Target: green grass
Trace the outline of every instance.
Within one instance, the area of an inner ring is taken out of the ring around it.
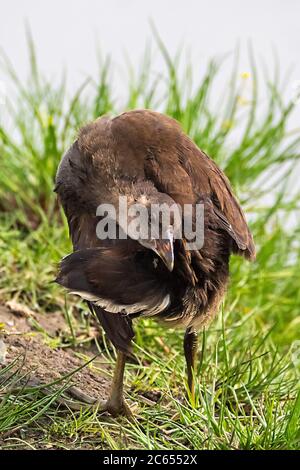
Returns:
[[[60,389],[45,397],[40,389],[22,388],[17,392],[8,390],[20,381],[23,369],[15,364],[0,373],[0,438],[4,436],[3,448],[61,447],[172,449],[300,449],[300,395],[299,391],[300,357],[300,293],[299,194],[294,183],[299,157],[300,134],[289,129],[289,121],[297,104],[286,101],[283,87],[276,67],[272,78],[258,72],[253,52],[249,53],[249,77],[241,74],[237,55],[226,60],[232,63],[231,79],[220,87],[224,63],[213,60],[202,71],[201,78],[193,76],[189,63],[179,68],[180,56],[172,60],[156,33],[157,48],[165,59],[165,71],[156,77],[152,70],[152,58],[148,51],[138,73],[131,67],[128,76],[128,94],[122,104],[115,99],[113,69],[108,59],[102,62],[97,79],[87,79],[74,95],[68,97],[65,77],[57,85],[43,77],[38,67],[32,41],[29,36],[30,72],[27,83],[21,82],[5,54],[1,55],[2,72],[8,74],[15,87],[14,97],[0,114],[0,296],[3,301],[14,298],[40,311],[64,310],[64,293],[52,282],[58,260],[70,250],[66,224],[53,192],[53,182],[59,160],[82,124],[105,113],[117,113],[126,109],[145,107],[160,110],[178,119],[197,144],[214,158],[227,174],[248,216],[257,247],[257,262],[250,264],[235,256],[231,262],[231,281],[228,294],[218,318],[202,336],[202,352],[198,367],[196,406],[192,407],[184,397],[184,360],[182,350],[182,331],[167,330],[149,320],[136,323],[136,355],[139,362],[128,364],[126,375],[127,398],[135,403],[136,423],[104,417],[93,411],[72,412],[58,407],[56,394],[63,393],[67,379],[62,379]],[[84,324],[78,327],[70,309],[70,345],[79,345]],[[162,391],[162,400],[155,407],[142,402],[139,391]],[[67,304],[82,311],[83,305],[70,297]],[[113,364],[115,354],[106,346],[104,353]],[[58,338],[55,347],[67,346]]]

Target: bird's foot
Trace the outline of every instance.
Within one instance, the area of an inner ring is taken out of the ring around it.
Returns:
[[[114,417],[121,416],[125,416],[130,420],[134,420],[133,415],[129,407],[122,396],[117,398],[111,397],[106,401],[98,401],[86,394],[80,390],[73,386],[68,391],[71,396],[79,401],[91,406],[94,409],[101,413],[107,412]]]
[[[100,413],[105,412],[107,412],[114,417],[121,416],[125,416],[128,420],[133,421],[134,419],[132,412],[130,408],[127,404],[123,398],[121,399],[116,400],[116,399],[109,398],[106,402],[99,402],[92,407],[97,407],[97,409]]]
[[[76,387],[71,387],[68,391],[69,395],[77,401],[61,398],[58,401],[62,404],[75,411],[81,410],[83,408],[92,409],[97,411],[100,413],[108,413],[115,418],[115,417],[120,416],[124,416],[131,421],[134,421],[133,415],[129,407],[125,401],[123,397],[119,398],[110,398],[106,401],[102,400],[96,400],[80,390]]]

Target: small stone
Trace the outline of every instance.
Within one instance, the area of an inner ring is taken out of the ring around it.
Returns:
[[[4,342],[4,341],[0,339],[0,364],[5,364],[6,360],[7,351],[7,347]]]

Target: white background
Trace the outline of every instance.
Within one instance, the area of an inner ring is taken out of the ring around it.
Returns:
[[[169,51],[174,54],[183,42],[191,53],[196,82],[208,58],[233,52],[239,40],[241,47],[241,71],[247,70],[247,41],[251,39],[258,59],[262,58],[270,69],[273,63],[272,48],[276,49],[283,74],[290,75],[291,83],[286,93],[293,94],[293,84],[300,79],[300,0],[198,0],[55,0],[0,0],[0,46],[8,55],[21,77],[25,79],[28,61],[25,34],[25,19],[30,24],[37,50],[40,65],[45,74],[54,79],[59,77],[64,66],[67,68],[69,89],[73,89],[81,83],[86,75],[96,76],[97,70],[96,43],[104,54],[111,53],[116,69],[116,92],[121,94],[124,81],[122,70],[118,65],[124,63],[124,50],[134,65],[142,55],[147,41],[153,39],[148,20],[153,20]],[[7,88],[7,78],[1,73],[0,80]],[[162,67],[159,57],[156,62],[157,68]],[[290,65],[294,66],[293,72],[289,72]]]

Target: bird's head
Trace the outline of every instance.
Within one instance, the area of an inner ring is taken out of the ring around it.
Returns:
[[[128,209],[128,234],[131,238],[135,238],[142,246],[151,250],[159,256],[169,271],[172,271],[174,266],[174,241],[179,235],[181,228],[181,214],[180,209],[171,197],[163,193],[158,192],[154,187],[151,186],[141,187],[138,193],[139,188],[135,188],[134,197]]]

